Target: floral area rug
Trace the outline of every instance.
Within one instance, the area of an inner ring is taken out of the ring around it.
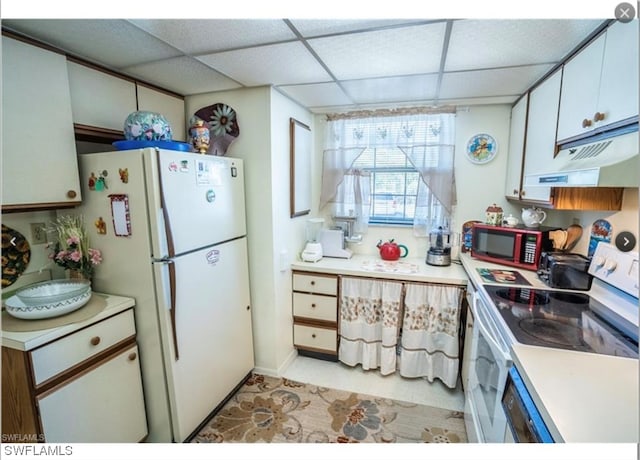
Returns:
[[[191,441],[197,443],[426,443],[461,443],[467,441],[462,412],[454,411],[305,384],[283,378],[276,378],[253,374],[229,401]]]

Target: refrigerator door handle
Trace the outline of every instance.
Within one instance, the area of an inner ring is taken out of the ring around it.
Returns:
[[[160,205],[162,209],[162,213],[164,222],[167,245],[168,253],[169,257],[175,257],[175,250],[172,231],[163,188],[163,179],[160,164],[161,166],[160,150],[156,147],[156,157],[158,168],[158,180],[160,200]]]
[[[163,258],[154,260],[155,263],[162,263],[167,265],[169,276],[170,302],[170,312],[171,324],[175,358],[176,361],[179,360],[179,354],[177,337],[176,316],[176,278],[175,261],[168,258]]]

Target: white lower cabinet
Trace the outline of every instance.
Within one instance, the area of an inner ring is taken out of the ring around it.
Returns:
[[[148,432],[139,356],[137,344],[133,308],[121,312],[27,351],[2,346],[2,436],[7,439],[30,442],[81,443],[126,443],[144,441]]]
[[[107,358],[76,378],[53,389],[38,399],[38,404],[42,426],[46,441],[55,443],[124,442],[138,442],[146,436],[147,429],[138,355],[138,349],[135,345],[114,356]]]
[[[294,345],[300,353],[330,360],[337,360],[338,348],[338,276],[325,274],[293,272],[293,318],[294,322],[293,333]]]

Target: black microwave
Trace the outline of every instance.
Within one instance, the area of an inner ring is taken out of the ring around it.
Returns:
[[[534,271],[538,269],[542,252],[552,250],[553,245],[548,233],[554,228],[545,227],[531,228],[522,226],[506,227],[482,224],[477,223],[472,227],[471,256],[478,259]]]

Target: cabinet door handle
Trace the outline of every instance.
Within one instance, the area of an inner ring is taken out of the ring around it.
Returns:
[[[518,190],[516,189],[514,189],[513,192],[514,195],[517,195],[518,194]]]
[[[92,337],[90,341],[91,345],[96,346],[101,342],[101,338],[98,336]]]
[[[314,338],[316,338],[316,334],[314,332],[312,335],[312,338],[316,339]]]
[[[67,193],[67,197],[72,199],[77,197],[77,192],[73,190],[68,190]]]
[[[314,303],[312,303],[311,306],[311,308],[316,308],[316,304]]]
[[[133,352],[128,355],[128,359],[129,361],[133,361],[137,358],[137,354],[134,352]]]
[[[587,119],[585,118],[582,122],[582,127],[585,128],[590,127],[592,124],[592,120]]]
[[[594,115],[593,119],[596,123],[597,122],[601,121],[605,119],[605,114],[600,112],[596,112]]]
[[[525,190],[522,190],[521,192],[521,196],[525,196]]]
[[[246,308],[247,311],[251,310],[250,309],[250,305],[247,305]]]

